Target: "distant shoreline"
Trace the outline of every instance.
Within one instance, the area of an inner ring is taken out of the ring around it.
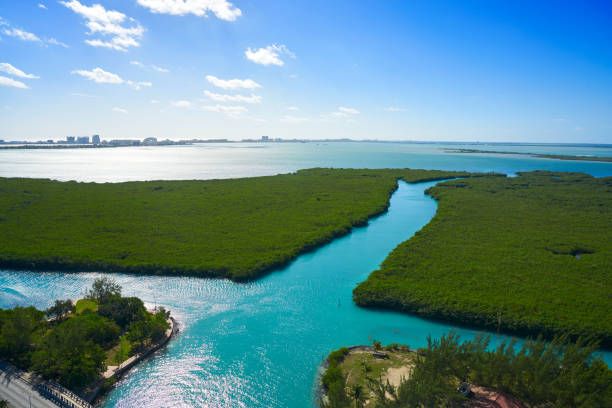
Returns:
[[[275,144],[308,143],[374,143],[383,144],[448,145],[499,146],[537,146],[560,147],[580,147],[612,149],[612,144],[594,143],[541,143],[493,142],[447,141],[390,140],[374,139],[365,139],[361,140],[345,138],[341,139],[272,139],[268,140],[254,139],[233,140],[223,139],[200,139],[174,140],[166,140],[153,143],[140,142],[135,144],[116,144],[108,142],[97,144],[89,144],[67,143],[63,141],[50,143],[46,142],[12,141],[0,141],[0,150],[59,149],[103,148],[114,147],[131,147],[180,146],[191,146],[203,144],[239,144],[243,143],[265,145]],[[583,160],[571,158],[576,157],[590,157],[585,156],[544,155],[540,154],[503,151],[495,151],[458,148],[460,149],[446,149],[447,153],[485,153],[530,155],[545,158],[551,158],[568,157],[564,160]]]
[[[514,155],[529,156],[531,157],[575,161],[583,161],[606,162],[612,162],[612,157],[588,156],[582,156],[578,155],[574,156],[570,155],[545,154],[531,153],[500,151],[481,150],[475,149],[446,149],[445,153],[452,153],[467,154],[471,153],[476,154],[491,154]]]

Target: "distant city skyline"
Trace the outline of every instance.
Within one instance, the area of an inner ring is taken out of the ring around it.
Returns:
[[[432,141],[570,143],[612,143],[612,4],[605,2],[422,1],[406,2],[299,1],[282,4],[272,1],[222,0],[26,0],[0,3],[0,140],[64,140],[69,135],[84,136],[101,135],[102,139],[259,139],[264,135],[273,139],[363,139]]]

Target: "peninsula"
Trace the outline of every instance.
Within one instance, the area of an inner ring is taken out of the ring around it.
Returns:
[[[598,346],[597,342],[581,340],[572,343],[566,336],[558,337],[548,344],[541,339],[525,341],[520,347],[515,339],[501,344],[490,350],[490,336],[478,335],[473,341],[462,341],[453,331],[436,340],[429,337],[427,347],[411,351],[410,346],[394,344],[384,347],[376,340],[372,347],[366,346],[344,347],[330,353],[325,363],[325,371],[321,377],[319,406],[323,408],[446,407],[483,408],[487,407],[508,408],[541,407],[605,407],[612,401],[612,372],[596,353]]]
[[[532,157],[562,160],[579,161],[609,162],[612,162],[612,157],[593,156],[573,155],[546,154],[528,153],[521,152],[499,151],[472,149],[445,149],[445,152],[450,153],[464,153],[487,154],[516,155],[528,156]]]
[[[57,300],[54,305],[44,311],[31,307],[17,307],[5,310],[0,309],[0,361],[5,360],[24,370],[30,371],[29,377],[42,376],[42,380],[36,380],[37,390],[52,399],[76,393],[75,400],[92,402],[98,395],[112,386],[118,378],[145,356],[163,346],[175,332],[175,324],[169,313],[162,306],[148,311],[140,298],[121,296],[121,287],[110,278],[98,278],[84,297],[76,302],[69,300]],[[43,381],[50,380],[50,384]]]
[[[536,171],[509,178],[471,178],[440,183],[426,191],[440,204],[432,221],[410,239],[398,246],[370,276],[354,290],[354,301],[361,306],[386,308],[497,331],[552,337],[557,334],[568,333],[574,338],[582,335],[596,337],[604,347],[612,347],[612,321],[609,315],[612,305],[612,177],[598,178],[579,173],[559,173]]]
[[[377,170],[335,169],[310,169],[276,176],[236,179],[195,181],[158,181],[96,184],[32,179],[0,178],[0,267],[33,270],[90,271],[115,271],[152,274],[172,274],[229,278],[236,281],[256,278],[295,259],[299,254],[313,249],[347,233],[354,227],[366,224],[370,218],[385,212],[399,179],[412,183],[474,175],[466,172],[388,169]]]

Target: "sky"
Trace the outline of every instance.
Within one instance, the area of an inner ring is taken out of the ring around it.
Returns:
[[[162,139],[221,138],[236,140],[261,137],[310,139],[337,138],[393,140],[594,143],[612,143],[612,1],[437,1],[245,0],[0,0],[0,140],[44,140],[99,133],[105,139],[158,137]]]

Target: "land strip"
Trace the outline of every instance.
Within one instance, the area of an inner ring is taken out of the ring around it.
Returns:
[[[310,169],[291,174],[252,178],[198,181],[159,181],[95,184],[34,179],[0,178],[0,267],[18,269],[76,271],[114,271],[149,274],[173,274],[229,278],[236,281],[252,279],[289,263],[302,253],[314,249],[367,223],[369,219],[386,211],[399,178],[410,183],[480,175],[462,172],[398,169],[370,170],[346,169]]]
[[[612,157],[593,156],[573,155],[540,154],[536,153],[513,152],[507,151],[496,151],[473,149],[445,149],[445,152],[450,153],[464,153],[487,154],[517,155],[519,155],[540,158],[544,158],[561,160],[580,161],[610,162],[612,162]]]
[[[609,316],[612,305],[612,178],[596,178],[580,173],[557,173],[536,171],[513,178],[472,178],[441,183],[426,191],[440,203],[432,221],[410,239],[398,246],[370,276],[354,290],[353,297],[357,305],[398,310],[436,319],[510,333],[551,337],[561,333],[568,333],[575,338],[582,335],[595,337],[606,348],[612,347],[612,321]]]
[[[384,347],[376,340],[372,347],[360,346],[348,348],[344,347],[330,353],[322,366],[319,405],[323,408],[425,407],[504,408],[547,407],[607,407],[612,398],[612,372],[596,353],[597,343],[590,341],[571,342],[567,336],[556,337],[549,344],[542,340],[527,340],[519,347],[515,339],[492,346],[489,336],[479,335],[469,341],[461,341],[457,334],[451,332],[438,339],[428,338],[428,345],[413,352],[408,346],[394,344]]]

